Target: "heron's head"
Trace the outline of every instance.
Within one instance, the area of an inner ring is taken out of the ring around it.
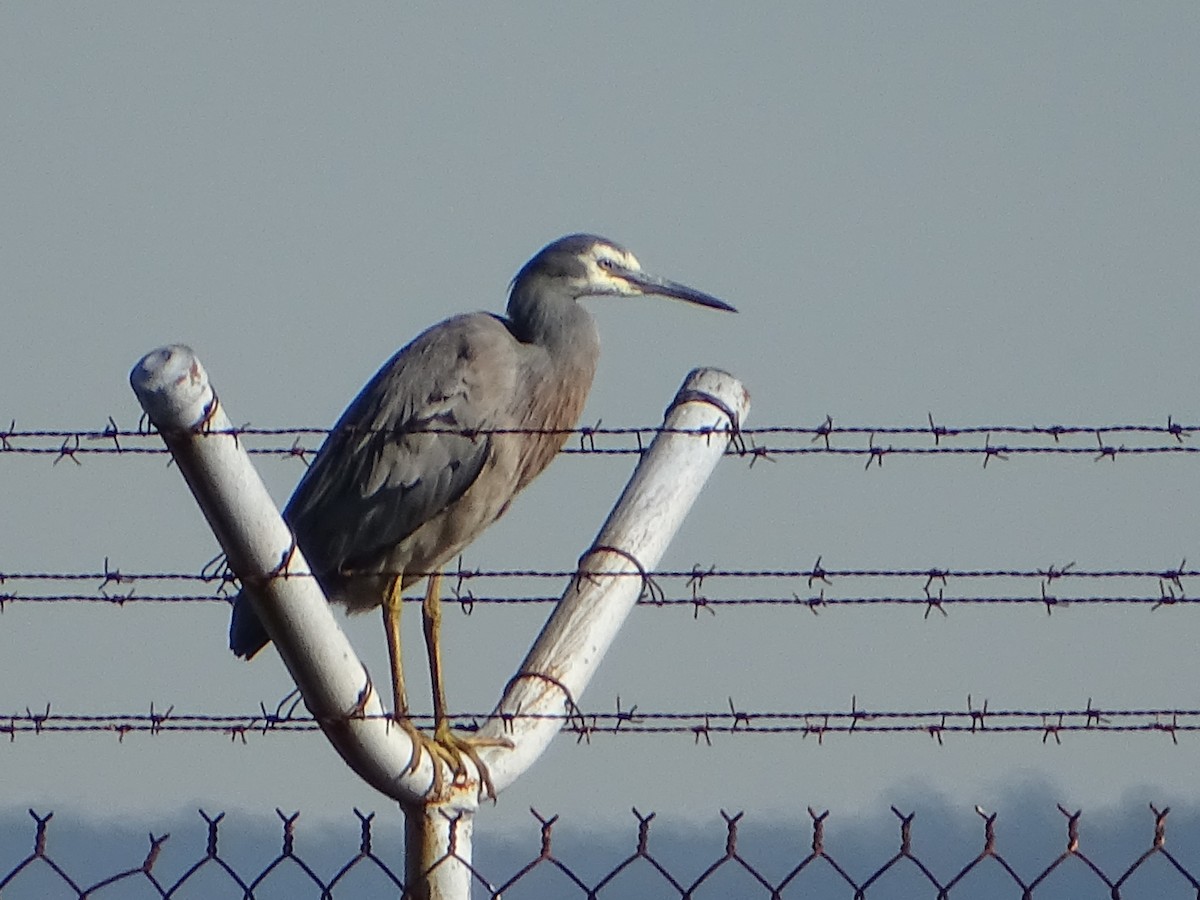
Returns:
[[[574,234],[556,240],[541,250],[522,268],[513,281],[514,293],[522,288],[559,294],[574,298],[597,295],[629,296],[656,295],[671,297],[712,308],[735,312],[734,307],[712,296],[679,283],[647,273],[633,254],[619,245],[602,237],[586,234]]]

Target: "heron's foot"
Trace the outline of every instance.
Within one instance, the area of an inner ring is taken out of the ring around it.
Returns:
[[[425,746],[429,749],[435,770],[434,792],[440,794],[439,769],[447,765],[453,772],[455,780],[467,776],[464,759],[468,759],[474,764],[479,776],[479,798],[496,800],[497,795],[487,767],[480,758],[479,748],[492,747],[512,748],[512,742],[505,738],[492,738],[456,733],[450,727],[448,722],[444,721],[437,724],[433,737],[425,737]]]
[[[457,734],[445,723],[431,735],[421,731],[405,716],[393,716],[393,721],[407,733],[412,743],[412,754],[403,774],[413,774],[420,766],[423,754],[428,753],[433,767],[432,795],[440,798],[447,787],[446,774],[448,769],[452,774],[451,782],[467,776],[464,758],[471,760],[479,774],[480,782],[479,797],[496,799],[496,792],[486,766],[482,761],[476,748],[483,747],[513,747],[512,742],[505,738],[486,738]]]

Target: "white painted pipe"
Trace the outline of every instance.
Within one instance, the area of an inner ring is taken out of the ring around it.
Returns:
[[[129,378],[142,406],[167,445],[241,582],[255,585],[254,605],[310,710],[335,748],[356,774],[406,807],[406,867],[413,896],[452,899],[469,897],[473,815],[478,805],[478,774],[467,760],[468,775],[443,797],[430,797],[434,773],[427,753],[414,772],[407,772],[413,750],[408,735],[388,720],[366,672],[332,614],[327,601],[247,456],[193,351],[174,344],[145,355]],[[730,374],[710,369],[691,372],[667,412],[664,428],[651,445],[536,642],[479,734],[506,738],[512,746],[482,748],[481,754],[497,792],[510,784],[534,762],[565,723],[619,629],[645,587],[639,574],[653,570],[749,408],[749,394]]]
[[[653,571],[711,472],[749,411],[749,394],[730,374],[710,368],[691,371],[667,412],[663,428],[645,454],[588,553],[580,561],[580,574],[571,582],[481,734],[508,737],[513,749],[487,748],[480,753],[498,792],[511,783],[534,762],[565,723],[616,635],[645,588],[640,574]]]
[[[403,730],[391,725],[365,670],[337,622],[327,601],[243,447],[195,354],[187,346],[173,345],[148,353],[131,372],[130,382],[145,412],[160,432],[227,557],[232,570],[243,583],[257,585],[251,599],[307,705],[338,752],[363,779],[388,796],[405,803],[420,803],[432,785],[432,764],[425,753],[416,773],[404,776],[412,754],[411,741]]]

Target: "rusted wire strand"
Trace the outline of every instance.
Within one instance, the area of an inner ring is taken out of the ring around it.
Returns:
[[[1153,611],[1165,606],[1189,606],[1200,601],[1187,595],[1184,581],[1200,574],[1183,560],[1177,566],[1159,569],[1082,569],[1071,563],[1035,569],[954,569],[950,568],[844,569],[825,568],[820,557],[809,569],[720,570],[715,567],[633,574],[651,580],[657,589],[639,599],[640,606],[714,613],[719,609],[767,607],[800,608],[815,613],[834,608],[917,607],[927,616],[935,610],[945,615],[951,606],[1034,607],[1050,612],[1063,607],[1147,607]],[[0,572],[0,613],[10,604],[96,604],[118,607],[152,604],[229,604],[238,582],[218,559],[199,572],[123,572],[105,559],[102,571],[54,572]],[[447,594],[468,614],[478,605],[511,606],[548,605],[558,601],[557,594],[482,592],[472,587],[473,580],[549,580],[556,589],[577,573],[565,570],[470,570],[460,566],[449,573]],[[722,585],[759,579],[782,582],[774,592],[720,596]],[[1073,597],[1058,583],[1073,579],[1078,583],[1123,582],[1108,594],[1091,591]],[[972,582],[993,580],[1019,582],[1010,592],[976,590]],[[836,597],[834,581],[865,582],[869,590]],[[64,585],[92,584],[92,591],[60,589]],[[898,588],[896,582],[909,582],[911,593]],[[195,590],[197,584],[209,587],[205,593]]]
[[[992,735],[1031,733],[1060,744],[1064,734],[1078,733],[1165,734],[1178,744],[1178,734],[1200,731],[1200,708],[1101,708],[1089,701],[1085,707],[1061,709],[989,709],[986,701],[978,707],[968,698],[967,707],[959,709],[903,710],[859,708],[856,698],[846,710],[754,711],[738,709],[731,698],[727,707],[698,711],[645,711],[618,703],[617,710],[524,716],[530,718],[562,720],[564,732],[583,740],[598,735],[684,735],[709,744],[713,735],[798,735],[822,740],[829,735],[920,733],[942,743],[944,737],[957,734]],[[49,704],[0,716],[0,735],[15,741],[17,736],[62,733],[107,733],[122,739],[130,734],[213,733],[244,741],[253,734],[315,731],[319,725],[313,717],[302,713],[291,695],[271,708],[261,703],[258,711],[245,714],[188,714],[171,707],[140,713],[58,713]],[[451,713],[456,728],[471,731],[488,716],[482,712]],[[432,715],[413,715],[417,725],[433,726]]]
[[[1174,567],[1104,568],[1082,568],[1070,563],[1064,566],[1052,565],[1044,568],[1008,567],[966,569],[922,566],[886,568],[826,568],[819,559],[811,568],[724,569],[697,565],[690,569],[665,569],[645,573],[656,581],[675,579],[699,583],[722,579],[780,579],[828,582],[837,579],[912,579],[940,584],[952,579],[1029,579],[1052,582],[1079,579],[1174,579],[1200,576],[1200,569],[1187,567],[1186,560]],[[19,581],[46,582],[97,582],[103,587],[151,582],[214,583],[231,580],[222,573],[170,571],[124,571],[107,565],[101,570],[59,571],[0,570],[0,584]],[[446,579],[464,582],[479,579],[546,579],[560,581],[576,577],[575,569],[474,569],[461,567],[442,572]],[[418,578],[434,573],[407,571],[403,573]],[[640,572],[611,574],[640,578],[644,577]]]
[[[980,457],[985,465],[992,460],[1024,455],[1059,455],[1111,459],[1121,456],[1171,455],[1200,453],[1200,447],[1188,443],[1200,425],[1181,425],[1168,416],[1166,424],[1062,425],[994,425],[942,426],[929,415],[927,425],[835,425],[831,416],[818,426],[778,425],[741,429],[735,435],[725,426],[683,431],[656,426],[608,427],[597,425],[553,432],[567,439],[562,453],[576,455],[639,455],[655,435],[662,433],[730,434],[729,455],[748,457],[752,464],[760,459],[815,455],[867,457],[867,468],[890,455]],[[68,459],[78,463],[80,456],[164,455],[168,452],[152,429],[122,429],[112,419],[101,429],[18,429],[14,419],[0,434],[0,454],[52,457],[55,463]],[[307,460],[332,429],[307,427],[258,427],[246,425],[224,432],[244,442],[250,454]],[[432,425],[427,430],[473,437],[495,434],[544,434],[544,430],[512,429],[464,430]],[[1019,442],[1011,445],[992,443],[996,439],[1016,438]],[[876,439],[892,440],[887,446],[876,445]]]
[[[1008,596],[942,596],[931,598],[883,594],[878,596],[814,597],[786,596],[686,597],[640,598],[638,606],[665,609],[684,608],[688,610],[731,607],[791,607],[807,609],[814,612],[841,607],[908,606],[920,608],[962,606],[1021,606],[1058,608],[1100,606],[1160,607],[1177,605],[1186,606],[1200,604],[1200,597],[1149,595],[1082,596],[1054,598],[1034,595]],[[0,592],[0,604],[89,604],[119,608],[139,604],[209,604],[230,605],[233,596],[212,594],[103,594],[25,594]],[[537,595],[485,596],[473,594],[460,600],[464,606],[524,606],[551,605],[559,602],[560,596]],[[422,597],[415,595],[405,598],[405,603],[420,604]]]

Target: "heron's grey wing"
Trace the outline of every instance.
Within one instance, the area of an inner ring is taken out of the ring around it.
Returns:
[[[378,565],[378,558],[459,497],[474,483],[491,451],[488,437],[429,432],[427,428],[461,429],[452,398],[432,399],[401,417],[390,415],[390,404],[376,404],[370,393],[378,378],[370,384],[337,423],[283,512],[310,566],[327,592],[333,590],[342,571]],[[269,636],[244,590],[234,599],[228,644],[237,657],[251,658],[270,642]]]
[[[394,546],[459,497],[475,482],[492,451],[492,441],[483,430],[494,426],[493,409],[511,388],[512,370],[507,356],[515,342],[502,321],[485,313],[455,317],[429,329],[391,358],[344,411],[283,511],[312,568],[320,576],[333,576],[342,569],[371,564],[372,557]],[[230,647],[237,655],[250,658],[270,641],[244,591],[236,598],[230,630]]]
[[[318,573],[367,566],[463,495],[479,475],[493,448],[490,436],[478,432],[495,420],[489,402],[496,377],[481,369],[489,356],[487,348],[497,341],[512,341],[506,329],[492,316],[477,314],[453,318],[427,331],[389,360],[354,400],[338,422],[284,511],[311,565]]]

